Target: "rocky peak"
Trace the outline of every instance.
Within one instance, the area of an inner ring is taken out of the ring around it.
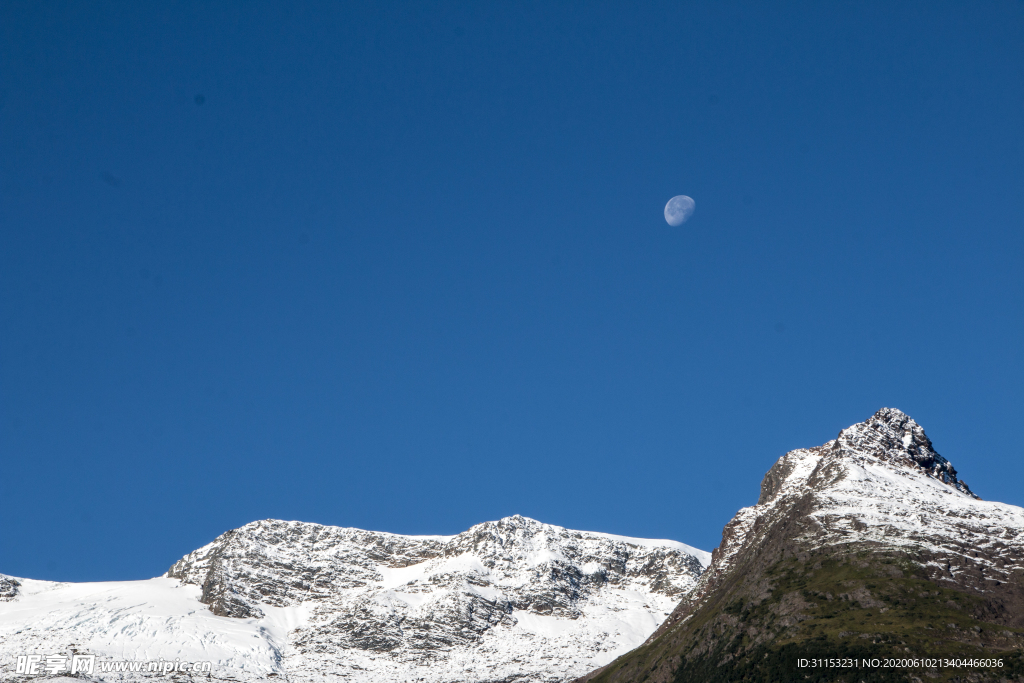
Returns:
[[[921,472],[970,496],[978,498],[969,488],[966,483],[958,479],[956,471],[951,463],[933,449],[932,443],[918,423],[900,410],[892,408],[882,408],[867,420],[842,430],[832,445],[833,452],[857,456],[865,456]]]
[[[794,525],[802,528],[801,541],[809,547],[848,545],[924,548],[929,552],[950,552],[964,557],[976,552],[978,546],[991,542],[986,527],[971,525],[969,530],[960,518],[978,518],[975,502],[981,500],[959,479],[953,466],[933,449],[932,443],[918,423],[898,409],[883,408],[866,420],[842,430],[836,439],[817,447],[792,450],[781,457],[764,476],[757,505],[741,509],[723,531],[723,542],[714,552],[713,561],[690,596],[695,601],[702,599],[724,574],[756,549],[770,544],[780,536],[779,529]],[[1005,514],[1013,526],[1021,525],[1013,511]],[[1005,526],[1002,509],[991,512],[1001,520],[995,527]],[[677,610],[669,624],[683,613]]]

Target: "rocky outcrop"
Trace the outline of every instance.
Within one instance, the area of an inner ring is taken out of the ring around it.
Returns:
[[[16,579],[2,575],[0,575],[0,601],[12,600],[17,595],[20,584]]]
[[[379,566],[396,569],[423,562],[442,554],[442,540],[426,537],[418,538],[306,523],[265,520],[226,532],[210,544],[182,558],[169,569],[166,575],[202,587],[202,600],[216,615],[240,618],[258,618],[263,615],[260,605],[283,607],[311,600],[322,600],[346,591],[366,586],[379,579]]]

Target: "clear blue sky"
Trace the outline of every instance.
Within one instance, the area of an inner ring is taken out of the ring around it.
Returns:
[[[762,474],[789,448],[818,445],[885,405],[911,413],[981,497],[1024,505],[1024,3],[894,3],[72,3],[4,2],[0,22],[0,572],[35,578],[88,580],[148,578],[229,528],[271,517],[406,533],[451,533],[515,512],[572,528],[680,540],[710,550],[736,509],[755,502]],[[696,214],[679,229],[665,225],[661,208],[676,193],[696,198]]]

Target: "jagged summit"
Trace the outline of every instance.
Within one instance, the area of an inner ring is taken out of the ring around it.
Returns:
[[[867,471],[884,464],[883,471],[899,475],[922,475],[940,486],[941,490],[980,500],[958,476],[952,464],[934,450],[932,443],[918,423],[898,409],[882,408],[868,419],[842,430],[836,438],[818,447],[790,451],[781,457],[766,474],[762,482],[758,506],[764,505],[784,493],[788,496],[802,495],[807,488],[822,492],[837,487],[842,480],[852,477],[856,481]],[[868,476],[868,480],[877,481],[877,477]]]
[[[1007,514],[999,504],[975,506],[983,503],[958,476],[950,461],[938,454],[921,426],[899,409],[883,408],[866,420],[842,430],[836,438],[818,447],[791,451],[782,456],[765,475],[757,505],[742,509],[726,528],[722,545],[716,552],[720,569],[741,551],[733,536],[750,525],[762,530],[754,535],[740,534],[746,544],[766,533],[768,519],[774,523],[783,519],[806,520],[803,538],[819,547],[851,543],[868,543],[891,547],[956,548],[959,555],[973,551],[964,530],[968,525],[972,532],[983,532],[983,525],[965,524],[957,519]],[[981,533],[977,542],[988,544],[987,533]],[[1016,519],[1017,512],[1009,512],[1010,518]],[[792,511],[807,509],[797,515]]]
[[[832,446],[833,451],[872,457],[893,464],[915,469],[968,495],[978,498],[969,488],[966,483],[958,479],[956,471],[950,462],[934,450],[932,443],[918,423],[900,410],[892,408],[882,408],[866,421],[856,424],[841,431]]]

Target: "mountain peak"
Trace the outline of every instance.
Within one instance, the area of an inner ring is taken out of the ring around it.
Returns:
[[[976,499],[947,460],[937,453],[921,426],[902,411],[884,407],[865,421],[842,430],[837,438],[820,446],[789,451],[765,475],[758,504],[741,509],[726,526],[711,563],[677,607],[644,646],[586,678],[592,683],[687,683],[750,680],[799,680],[813,676],[796,666],[797,655],[809,658],[904,657],[906,652],[932,651],[938,646],[951,653],[1021,652],[1024,638],[1015,633],[1024,626],[1024,508]],[[975,670],[972,681],[1010,681],[1004,670]],[[936,673],[907,667],[898,680],[921,680]],[[861,677],[837,670],[820,675],[819,680],[857,680]]]
[[[911,417],[896,408],[882,408],[864,422],[853,425],[841,431],[831,447],[834,452],[842,452],[854,456],[868,456],[884,462],[918,471],[946,484],[961,492],[978,499],[965,482],[958,479],[956,470],[949,461],[934,450],[932,443],[921,426]]]

